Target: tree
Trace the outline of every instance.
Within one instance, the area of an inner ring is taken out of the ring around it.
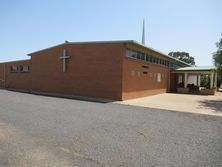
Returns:
[[[177,51],[178,52],[171,52],[167,55],[169,55],[173,57],[185,62],[186,63],[190,64],[191,65],[195,65],[195,62],[194,57],[190,56],[189,53],[185,52],[181,52]]]
[[[216,52],[214,54],[213,52],[213,57],[214,65],[217,67],[218,71],[218,85],[222,84],[222,37],[219,41],[219,42],[216,43],[217,48],[218,48]]]
[[[210,80],[209,76],[205,75],[202,75],[200,78],[200,86],[203,87],[210,89]]]

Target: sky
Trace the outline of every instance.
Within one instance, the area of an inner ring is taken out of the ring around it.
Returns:
[[[195,58],[196,65],[200,66],[213,65],[212,55],[217,49],[215,44],[222,36],[222,12],[221,8],[222,4],[222,0],[0,0],[0,62],[17,60],[30,58],[26,54],[42,49],[63,43],[67,40],[71,42],[87,41],[114,40],[135,40],[141,43],[142,33],[142,23],[144,18],[146,22],[146,45],[167,54],[172,51],[185,51]]]

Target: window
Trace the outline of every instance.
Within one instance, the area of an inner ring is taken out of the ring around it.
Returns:
[[[162,65],[165,66],[165,61],[164,59]]]
[[[158,73],[157,76],[157,82],[161,82],[161,73]]]
[[[153,56],[150,56],[150,61],[152,64],[154,60]]]
[[[132,51],[128,49],[127,48],[126,53],[127,57],[132,57]]]
[[[146,61],[148,62],[150,58],[149,59],[149,55],[146,55]]]
[[[133,59],[134,55],[134,52],[131,50],[127,49],[126,51],[127,57],[132,57]]]
[[[137,59],[141,59],[141,55],[138,51],[137,54]]]
[[[30,67],[27,65],[25,66],[23,66],[23,71],[26,72],[30,71]]]
[[[23,71],[23,65],[20,66],[20,71]]]
[[[30,69],[28,65],[21,65],[20,68],[20,72],[29,72]]]
[[[18,71],[18,67],[16,66],[11,66],[10,69],[11,72],[17,72]]]
[[[141,54],[141,60],[145,60],[145,55],[143,54]]]
[[[154,63],[157,64],[158,64],[158,58],[155,57],[154,59]]]
[[[153,57],[152,63],[156,63],[156,59],[157,58]]]
[[[157,58],[157,64],[160,64],[159,58]]]
[[[132,57],[136,59],[137,57],[137,53],[134,51],[132,51]]]
[[[143,52],[135,51],[130,49],[126,49],[126,56],[132,58],[139,60],[145,61],[148,62],[155,64],[159,64],[163,66],[168,67],[175,69],[180,67],[180,65],[178,63],[180,62],[174,61],[175,63],[167,61],[168,60],[161,59],[157,57],[147,54],[146,54]]]
[[[178,84],[181,83],[182,83],[183,78],[184,77],[180,74],[178,78]]]

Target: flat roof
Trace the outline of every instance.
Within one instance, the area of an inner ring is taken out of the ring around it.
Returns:
[[[0,62],[0,64],[12,63],[16,62],[29,61],[31,60],[29,59],[22,59],[18,60],[15,60],[3,62]]]
[[[129,43],[137,45],[150,50],[160,54],[175,61],[179,62],[187,66],[192,66],[187,63],[173,57],[156,50],[152,48],[142,44],[134,40],[118,40],[112,41],[113,40],[109,41],[91,41],[75,42],[68,42],[68,41],[64,43],[54,46],[47,48],[34,52],[28,54],[28,56],[31,56],[33,54],[44,51],[50,49],[60,46],[65,45],[72,44],[70,45],[75,44],[104,44],[108,43],[106,44],[113,43]]]
[[[195,66],[193,67],[185,67],[179,68],[173,71],[213,71],[218,69],[214,66]]]

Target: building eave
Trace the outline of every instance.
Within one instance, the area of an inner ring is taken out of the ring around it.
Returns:
[[[30,56],[37,53],[48,50],[54,48],[64,45],[68,45],[83,44],[102,44],[117,43],[132,43],[135,41],[131,40],[115,40],[113,41],[84,41],[80,42],[82,41],[78,42],[67,42],[63,43],[50,47],[36,51],[28,54],[28,56]]]
[[[19,60],[15,60],[11,61],[1,62],[0,63],[1,64],[13,63],[26,61],[30,61],[30,59],[23,59]]]
[[[179,73],[184,72],[182,73],[187,72],[208,72],[217,71],[217,68],[213,66],[200,66],[198,67],[187,67],[179,68],[173,71],[173,73]]]

